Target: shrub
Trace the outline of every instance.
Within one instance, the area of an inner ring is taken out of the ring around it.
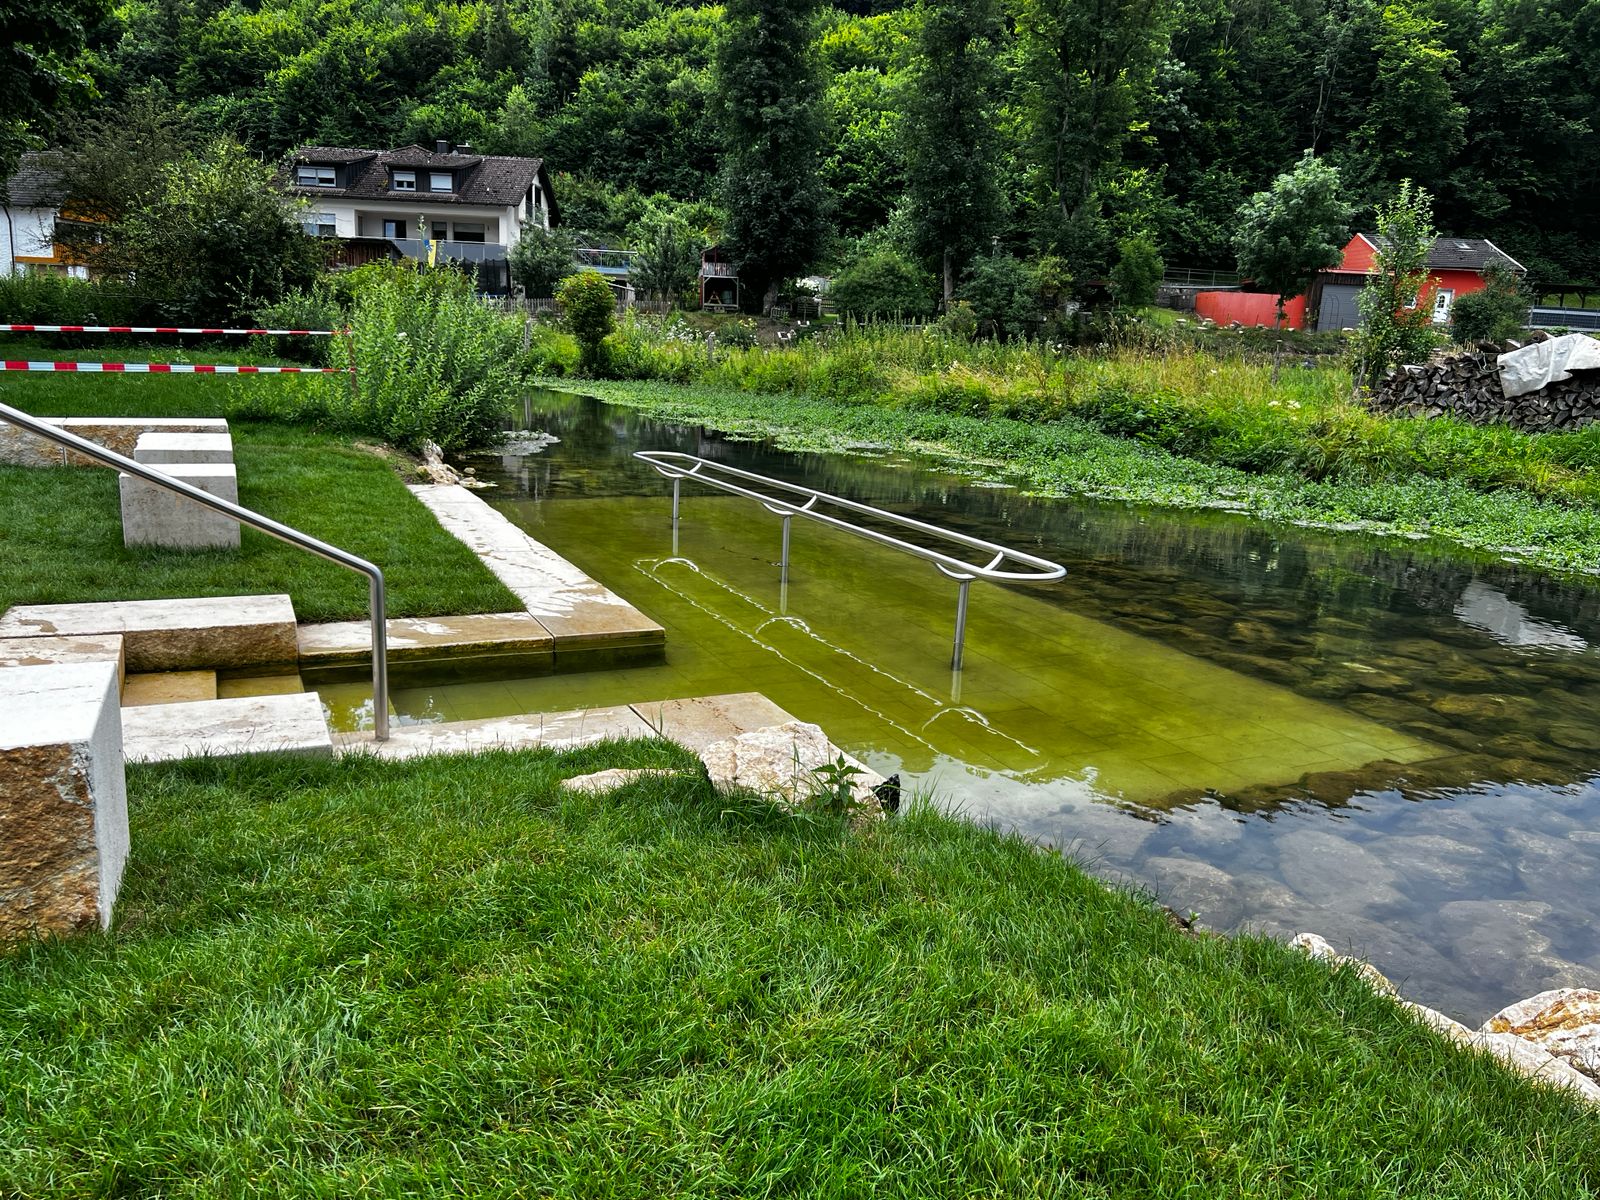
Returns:
[[[905,318],[925,318],[932,313],[932,280],[908,260],[891,250],[880,248],[851,263],[835,277],[828,294],[840,313],[864,319]]]
[[[414,452],[429,439],[448,451],[487,445],[498,436],[520,381],[516,364],[521,323],[485,308],[474,296],[471,278],[451,268],[431,269],[408,263],[369,266],[358,271],[350,320],[356,374],[349,380],[331,376],[318,393],[314,413],[337,427],[365,432]]]
[[[960,299],[970,304],[981,334],[1003,339],[1019,335],[1040,316],[1033,273],[1021,261],[997,248],[989,256],[975,260],[958,295]]]
[[[547,230],[540,224],[524,221],[517,243],[509,254],[510,268],[514,279],[531,298],[552,296],[560,282],[578,271],[575,259],[576,239],[570,232],[560,228]]]
[[[256,308],[250,317],[261,328],[322,330],[344,328],[348,318],[344,300],[328,280],[320,280],[308,290],[291,292],[276,302]],[[329,357],[329,339],[297,337],[272,338],[271,351],[278,356],[306,362],[323,362],[337,366],[346,364]]]
[[[1154,242],[1148,236],[1140,235],[1118,242],[1119,258],[1111,273],[1112,290],[1118,304],[1124,307],[1135,308],[1146,307],[1153,303],[1164,272],[1164,263]]]
[[[1522,292],[1516,275],[1499,263],[1491,263],[1484,269],[1485,289],[1462,296],[1455,301],[1452,308],[1452,333],[1455,340],[1462,343],[1482,341],[1498,342],[1516,336],[1524,327],[1528,318],[1529,302]]]
[[[566,326],[578,343],[581,369],[592,374],[601,374],[604,363],[604,342],[615,326],[615,298],[609,283],[596,271],[584,271],[569,277],[560,284],[556,297]]]
[[[144,313],[140,293],[132,284],[118,278],[83,280],[55,274],[30,274],[0,276],[0,320],[9,323],[65,324],[131,324]]]

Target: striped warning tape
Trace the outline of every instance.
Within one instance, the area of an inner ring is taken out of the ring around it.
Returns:
[[[66,372],[73,373],[127,373],[204,374],[353,373],[354,368],[328,368],[285,366],[100,362],[63,362],[20,360],[0,360],[0,371]]]
[[[166,334],[280,336],[335,336],[343,331],[331,330],[185,327],[65,325],[30,324],[0,324],[0,332],[22,333],[27,332],[136,334]]]

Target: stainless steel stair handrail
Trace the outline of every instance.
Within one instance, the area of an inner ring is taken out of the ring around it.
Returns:
[[[952,670],[962,669],[969,588],[974,578],[997,582],[1052,582],[1065,577],[1066,568],[1041,557],[849,499],[677,451],[637,451],[633,455],[673,482],[672,530],[674,554],[677,550],[681,483],[687,479],[754,500],[782,519],[781,583],[786,593],[789,569],[790,529],[792,517],[799,516],[919,557],[959,584]],[[951,553],[922,546],[820,510],[825,506],[835,507],[990,555],[982,565]],[[746,482],[789,494],[772,495],[746,486]],[[1015,564],[1018,569],[1007,569],[1005,564]]]
[[[290,544],[366,576],[369,582],[369,602],[373,657],[374,739],[381,742],[389,738],[388,689],[385,587],[383,573],[375,564],[258,513],[216,496],[0,402],[0,418],[45,439],[71,449],[102,464],[127,473]]]

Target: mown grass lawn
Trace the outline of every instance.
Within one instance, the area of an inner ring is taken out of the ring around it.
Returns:
[[[385,572],[391,617],[516,610],[523,607],[465,546],[448,534],[409,493],[393,464],[380,450],[297,426],[239,418],[239,410],[262,411],[270,405],[269,389],[295,385],[293,377],[97,376],[0,376],[0,399],[36,416],[230,416],[242,504],[378,564]],[[367,613],[366,579],[253,530],[243,529],[241,551],[194,553],[123,547],[117,474],[107,469],[39,469],[0,467],[0,610],[17,603],[55,603],[280,592],[290,593],[301,621],[359,618]],[[145,351],[52,352],[58,356],[101,358],[142,355]],[[195,361],[224,361],[227,355],[197,354]]]
[[[23,948],[0,962],[0,1194],[30,1196],[1065,1196],[1548,1197],[1589,1195],[1600,1183],[1600,1117],[1447,1045],[1359,983],[1266,940],[1189,937],[1138,897],[1108,890],[1056,856],[920,809],[858,837],[827,820],[785,817],[754,801],[718,798],[698,776],[645,781],[600,798],[563,794],[558,778],[612,765],[689,765],[688,753],[664,743],[621,743],[564,754],[521,752],[416,762],[201,760],[129,773],[133,854],[113,933]]]

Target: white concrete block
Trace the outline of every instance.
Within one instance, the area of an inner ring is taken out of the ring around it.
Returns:
[[[101,661],[0,668],[0,942],[109,926],[129,849],[117,662]]]
[[[235,460],[231,435],[227,433],[189,433],[149,432],[139,436],[132,456],[136,462],[153,465],[196,463],[231,464]]]
[[[333,752],[333,743],[319,695],[309,693],[253,696],[174,703],[123,709],[121,714],[124,751],[129,762],[156,762],[203,756],[224,756],[251,753],[289,753],[328,758]]]
[[[121,480],[121,506],[125,545],[196,549],[238,548],[241,542],[238,523],[189,499],[124,473]],[[216,496],[237,503],[237,474],[233,464],[198,463],[163,465],[163,473]]]

